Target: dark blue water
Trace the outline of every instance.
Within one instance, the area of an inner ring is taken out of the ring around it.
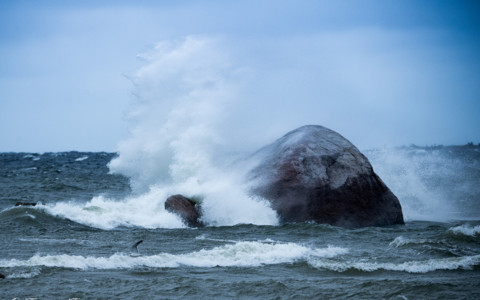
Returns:
[[[439,170],[457,168],[465,170],[461,165],[466,160],[456,153],[453,158],[426,152],[412,153],[411,149],[392,160],[392,153],[376,152],[368,154],[374,167],[399,197],[406,210],[406,225],[381,228],[347,229],[311,223],[276,225],[241,224],[200,228],[186,228],[173,216],[169,216],[159,204],[150,199],[157,194],[151,191],[148,197],[132,194],[128,177],[110,174],[107,164],[115,155],[110,153],[82,153],[78,152],[37,154],[15,153],[0,153],[0,272],[7,277],[0,280],[0,298],[81,299],[143,298],[164,299],[180,298],[257,299],[351,298],[356,299],[480,299],[480,221],[478,217],[477,168],[478,161],[475,155],[467,165],[472,168],[447,180]],[[442,196],[453,199],[448,212],[435,206],[446,201]],[[37,206],[14,206],[18,202],[33,202]],[[137,251],[130,246],[139,240],[143,240]],[[411,192],[398,189],[410,184]],[[455,187],[446,190],[447,182]],[[415,176],[420,183],[413,186]],[[429,212],[434,218],[425,220]]]

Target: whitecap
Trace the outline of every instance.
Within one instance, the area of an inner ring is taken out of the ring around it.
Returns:
[[[389,243],[389,246],[397,248],[400,247],[407,245],[415,244],[418,245],[430,243],[434,243],[434,241],[429,239],[412,239],[406,238],[402,236],[397,236],[393,241]]]
[[[454,227],[448,229],[448,231],[458,235],[472,236],[479,236],[480,234],[480,225],[475,226],[473,227],[465,225],[463,225]]]
[[[36,216],[33,215],[28,213],[25,213],[26,216],[32,219],[36,219]]]
[[[341,262],[327,259],[313,260],[309,262],[315,268],[339,272],[344,272],[348,270],[356,270],[366,272],[372,272],[380,270],[395,271],[413,273],[426,273],[441,270],[455,270],[464,269],[469,270],[480,264],[480,255],[476,255],[472,256],[456,257],[437,259],[432,259],[420,261],[409,261],[401,263],[393,263],[361,262]]]

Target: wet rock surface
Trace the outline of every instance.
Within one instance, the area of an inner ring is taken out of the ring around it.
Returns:
[[[186,225],[192,227],[202,227],[203,223],[200,220],[201,215],[201,211],[198,203],[184,196],[180,195],[175,195],[168,197],[165,203],[165,209],[180,216]]]
[[[341,135],[325,127],[316,125],[307,125],[299,128],[288,133],[273,143],[261,149],[254,154],[251,159],[256,162],[256,166],[249,172],[249,178],[253,187],[251,192],[270,201],[273,209],[277,211],[282,222],[299,222],[312,221],[346,227],[383,226],[398,224],[404,224],[402,210],[398,199],[375,173],[367,158],[351,143]]]

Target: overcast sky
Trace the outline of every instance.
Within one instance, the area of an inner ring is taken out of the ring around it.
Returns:
[[[219,40],[219,48],[236,68],[248,70],[248,75],[239,92],[244,102],[232,105],[231,120],[233,131],[241,136],[254,135],[260,137],[254,143],[268,142],[294,128],[306,124],[320,124],[337,131],[349,139],[361,149],[386,146],[396,146],[414,143],[419,145],[480,143],[480,6],[477,1],[378,0],[332,1],[14,1],[0,0],[0,151],[16,151],[35,152],[76,150],[85,151],[115,151],[119,142],[128,137],[132,124],[125,119],[135,104],[135,88],[130,78],[146,63],[136,56],[149,51],[161,42],[177,40],[190,36],[214,37]]]

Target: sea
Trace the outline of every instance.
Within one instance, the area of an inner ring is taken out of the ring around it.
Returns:
[[[313,223],[279,224],[274,213],[262,199],[250,199],[219,179],[215,182],[154,184],[142,189],[133,181],[154,176],[150,174],[124,175],[129,172],[114,172],[119,158],[117,153],[95,152],[21,153],[0,153],[0,272],[5,278],[0,279],[0,299],[347,299],[480,299],[480,146],[471,144],[462,146],[405,147],[364,150],[375,170],[400,200],[406,221],[405,225],[383,227],[345,228]],[[176,215],[166,212],[163,206],[168,194],[203,187],[205,228],[187,228]]]

